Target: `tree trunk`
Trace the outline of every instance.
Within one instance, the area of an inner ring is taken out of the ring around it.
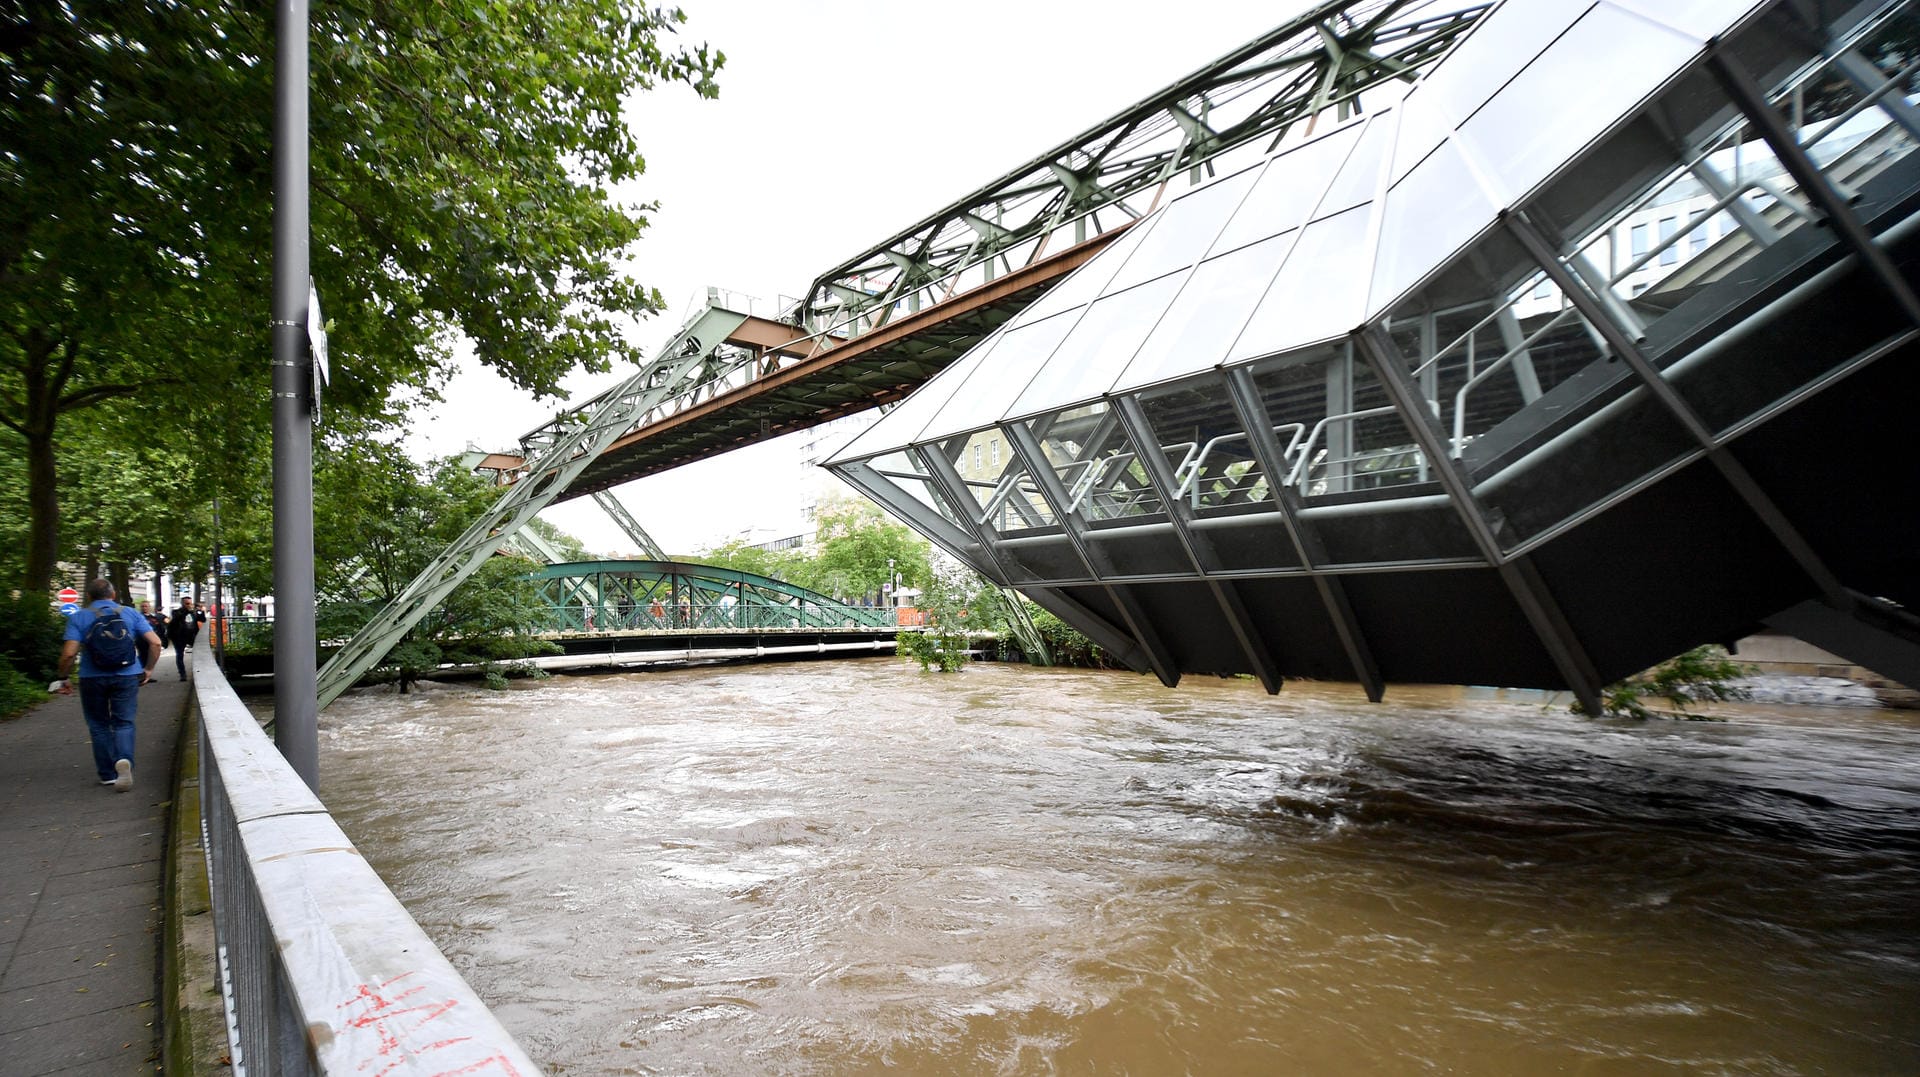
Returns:
[[[51,349],[30,358],[25,369],[26,413],[20,430],[27,442],[29,535],[21,587],[24,592],[39,592],[50,587],[57,563],[60,527],[54,435],[58,386],[49,383],[47,364]]]
[[[124,603],[130,601],[131,594],[130,583],[130,567],[126,561],[110,560],[107,564],[107,577],[113,584],[119,601]]]
[[[101,569],[100,558],[100,547],[97,543],[89,545],[86,549],[86,560],[84,566],[84,579],[80,586],[83,593],[93,580],[100,578]]]

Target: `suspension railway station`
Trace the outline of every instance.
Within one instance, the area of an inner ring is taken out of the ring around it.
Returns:
[[[1920,682],[1920,563],[1912,556],[1920,466],[1904,445],[1920,340],[1920,112],[1915,111],[1914,4],[1535,0],[1493,3],[1327,2],[821,275],[792,312],[766,320],[710,304],[627,378],[485,461],[507,486],[485,517],[321,671],[320,698],[330,702],[546,504],[594,495],[618,517],[617,484],[867,407],[896,405],[829,463],[838,474],[980,573],[1055,612],[1128,664],[1172,686],[1186,673],[1249,673],[1275,691],[1289,675],[1349,680],[1375,700],[1400,681],[1564,688],[1591,704],[1603,684],[1691,646],[1773,626],[1908,683]],[[200,780],[240,1061],[277,1073],[532,1072],[530,1062],[432,947],[202,662]],[[704,567],[669,564],[654,548],[640,565],[553,566],[551,607],[576,630],[688,632],[700,618],[858,617]],[[450,1000],[437,1026],[379,1017],[417,988]]]

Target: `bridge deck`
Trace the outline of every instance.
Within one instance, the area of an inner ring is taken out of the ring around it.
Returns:
[[[1125,229],[1117,228],[942,302],[899,316],[851,341],[808,336],[782,323],[751,317],[724,342],[753,352],[763,360],[762,374],[745,385],[720,394],[617,438],[557,499],[578,497],[902,399],[1110,243]],[[513,454],[490,454],[480,467],[511,472],[524,462]]]

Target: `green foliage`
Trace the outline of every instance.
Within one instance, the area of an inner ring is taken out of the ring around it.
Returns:
[[[597,560],[596,555],[589,551],[577,538],[545,520],[536,517],[528,521],[527,527],[558,551],[564,560],[575,562]]]
[[[1036,606],[1029,606],[1029,612],[1036,628],[1047,647],[1055,665],[1099,669],[1117,669],[1122,667],[1112,661],[1100,647],[1087,637],[1052,613]]]
[[[36,684],[43,695],[46,684],[56,675],[65,621],[49,604],[50,596],[36,593],[18,593],[0,597],[0,660],[5,660],[15,673]]]
[[[47,699],[46,685],[56,676],[64,619],[49,606],[48,596],[36,593],[0,595],[0,719],[14,716]]]
[[[1650,709],[1644,701],[1655,699],[1666,700],[1680,717],[1694,717],[1687,712],[1691,704],[1710,701],[1724,702],[1749,698],[1751,693],[1732,682],[1751,674],[1752,669],[1732,660],[1724,648],[1708,645],[1694,648],[1638,676],[1609,685],[1603,691],[1602,705],[1607,715],[1646,719],[1659,716],[1661,712]],[[1576,713],[1585,713],[1577,701],[1571,708]]]
[[[0,656],[0,722],[15,717],[48,698],[45,687],[47,680],[31,678],[17,671],[6,658]]]
[[[29,592],[43,589],[62,550],[62,494],[86,488],[62,476],[75,457],[67,438],[84,416],[124,451],[158,444],[207,457],[172,470],[190,494],[178,501],[201,512],[218,492],[236,520],[263,512],[269,330],[258,302],[269,291],[273,6],[128,0],[113,4],[40,4],[6,22],[0,54],[0,455],[23,459],[24,549],[4,564]],[[606,0],[447,0],[431,3],[316,4],[311,25],[312,273],[323,297],[334,353],[328,434],[395,422],[398,399],[433,399],[462,337],[481,361],[524,390],[555,396],[569,371],[602,370],[627,351],[624,330],[664,305],[658,293],[627,278],[622,268],[652,206],[613,204],[605,187],[639,174],[644,164],[622,111],[633,92],[674,81],[712,97],[721,54],[671,43],[682,13]],[[172,534],[166,554],[198,560],[208,544]],[[144,465],[130,477],[152,481],[168,471]]]
[[[844,501],[822,512],[816,519],[816,555],[811,561],[793,565],[790,581],[839,599],[881,592],[882,586],[897,576],[903,587],[926,588],[933,582],[930,545],[909,528],[892,520],[871,503]]]
[[[770,551],[751,546],[736,539],[704,552],[698,556],[702,563],[726,567],[788,582],[797,582],[802,577],[810,578],[815,574],[808,563],[809,559],[797,551]]]
[[[983,579],[972,571],[956,565],[948,565],[930,574],[917,605],[928,613],[925,627],[919,632],[902,631],[899,636],[897,654],[915,659],[923,670],[956,671],[968,662],[973,633],[991,627],[980,606],[996,597]]]

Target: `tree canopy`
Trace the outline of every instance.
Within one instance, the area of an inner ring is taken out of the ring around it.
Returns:
[[[104,500],[62,476],[107,441],[124,455],[150,443],[186,456],[139,462],[134,481],[176,476],[145,508],[225,494],[239,513],[261,498],[268,391],[273,7],[227,0],[28,0],[0,7],[0,446],[22,458],[26,541],[3,563],[24,590],[44,589],[57,560],[79,548],[61,523],[88,524],[76,502]],[[312,271],[329,320],[334,364],[325,437],[339,444],[396,420],[401,389],[432,398],[460,342],[514,385],[551,396],[569,371],[607,369],[634,319],[662,308],[662,297],[621,270],[653,207],[615,204],[607,187],[642,171],[645,161],[621,114],[629,94],[671,82],[713,97],[720,53],[676,42],[681,12],[608,0],[352,0],[315,6],[311,35]],[[164,542],[200,541],[191,514]],[[95,514],[125,521],[127,505],[101,504]]]

